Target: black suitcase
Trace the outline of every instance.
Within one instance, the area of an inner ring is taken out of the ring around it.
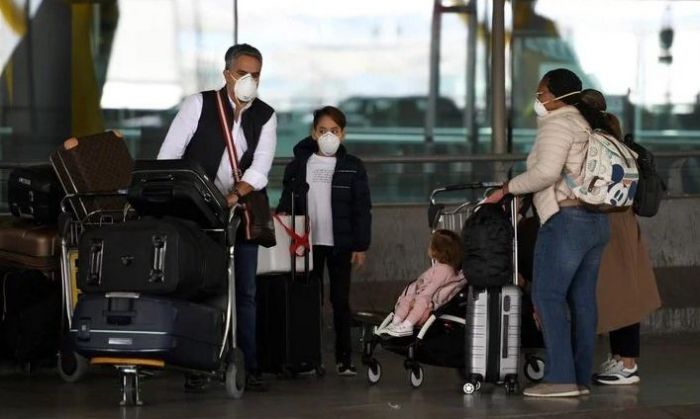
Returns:
[[[321,285],[317,278],[310,275],[308,259],[309,253],[305,253],[304,272],[298,274],[296,268],[297,258],[292,258],[291,272],[282,274],[258,276],[256,293],[257,307],[257,350],[259,367],[264,372],[292,375],[302,372],[315,371],[319,375],[323,375],[321,348],[322,319],[321,314]],[[292,221],[296,212],[292,203]]]
[[[55,224],[60,212],[60,202],[64,195],[62,188],[53,170],[50,165],[39,165],[13,169],[9,176],[8,183],[8,203],[10,211],[14,216],[32,219],[39,223]]]
[[[224,313],[219,309],[205,305],[180,300],[125,293],[102,295],[83,294],[75,307],[70,334],[78,353],[87,357],[105,356],[116,357],[134,357],[163,360],[167,365],[200,370],[218,370],[220,363],[219,355],[224,331]]]
[[[139,215],[170,216],[196,221],[202,228],[222,228],[228,224],[228,207],[225,198],[203,171],[196,163],[185,160],[150,160],[146,161],[137,161],[132,176],[132,180],[128,190],[128,201]]]
[[[161,219],[147,217],[140,220],[105,225],[86,232],[80,237],[78,271],[78,286],[82,291],[92,293],[122,291],[152,294],[165,294],[186,299],[194,299],[223,293],[227,286],[227,258],[225,248],[201,231],[195,223],[168,217]]]
[[[315,371],[322,374],[321,333],[320,284],[315,278],[301,274],[281,274],[259,276],[257,280],[257,348],[259,368],[262,372],[291,375],[302,372]]]
[[[0,274],[0,356],[22,363],[30,363],[34,361],[51,360],[57,354],[61,327],[61,291],[59,283],[51,280],[39,270],[31,269],[19,270],[11,269]]]

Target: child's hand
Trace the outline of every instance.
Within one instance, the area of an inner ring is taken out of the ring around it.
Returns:
[[[356,269],[358,269],[364,266],[366,261],[366,253],[364,252],[353,252],[352,255],[351,263],[355,265]]]

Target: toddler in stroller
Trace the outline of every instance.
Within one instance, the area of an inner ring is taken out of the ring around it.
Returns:
[[[401,337],[413,335],[414,327],[423,325],[428,319],[432,311],[443,305],[454,297],[466,284],[466,280],[460,268],[462,255],[462,249],[460,237],[455,232],[448,230],[438,230],[433,233],[428,251],[429,256],[433,262],[432,266],[406,287],[399,297],[394,310],[384,322],[385,326],[374,332],[380,335],[387,335],[395,337]]]

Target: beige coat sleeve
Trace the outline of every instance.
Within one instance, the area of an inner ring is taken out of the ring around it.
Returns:
[[[554,118],[543,121],[537,134],[531,154],[535,153],[526,171],[512,179],[507,186],[510,192],[517,195],[540,191],[555,184],[560,178],[576,134],[572,130],[571,123],[564,118]]]

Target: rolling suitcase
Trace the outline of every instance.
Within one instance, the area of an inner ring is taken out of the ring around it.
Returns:
[[[303,261],[298,261],[299,258],[291,258],[291,271],[281,274],[258,276],[256,293],[257,305],[257,347],[259,368],[264,372],[287,375],[303,372],[315,371],[317,375],[323,375],[321,348],[321,332],[322,328],[321,307],[321,283],[309,274],[309,251],[305,251]],[[304,231],[308,231],[308,219],[304,217]],[[299,274],[296,263],[302,263],[303,271]],[[294,207],[290,219],[294,219]]]
[[[56,226],[39,226],[33,221],[4,215],[0,220],[0,353],[6,357],[21,363],[29,363],[55,356],[60,328],[60,312],[61,292],[58,280],[59,260],[59,243]]]
[[[513,198],[510,203],[510,215],[514,230],[512,251],[513,257],[513,284],[482,288],[478,288],[470,285],[466,308],[465,340],[465,373],[467,380],[463,387],[464,394],[471,394],[479,389],[484,382],[504,385],[508,393],[516,392],[517,388],[518,365],[520,356],[521,334],[520,326],[521,318],[521,291],[517,286],[518,259],[517,242],[517,199]]]
[[[139,215],[164,216],[170,216],[182,218],[197,222],[203,228],[222,228],[228,224],[228,206],[224,196],[196,163],[185,160],[151,160],[147,161],[137,161],[132,176],[132,180],[128,190],[128,201]]]
[[[8,203],[10,211],[14,216],[32,219],[38,223],[55,224],[60,210],[60,202],[64,195],[62,188],[52,168],[48,165],[38,165],[14,169],[10,174],[8,181]]]
[[[107,356],[112,357],[133,357],[163,360],[167,364],[180,367],[202,370],[217,370],[220,364],[219,356],[224,332],[224,313],[217,308],[180,300],[147,296],[129,293],[114,293],[112,294],[83,294],[77,304],[74,312],[70,334],[78,353],[87,357]]]
[[[50,155],[51,164],[66,194],[80,194],[91,193],[114,194],[124,193],[130,183],[133,166],[133,162],[122,136],[114,131],[108,131],[103,133],[66,140],[63,146]],[[115,215],[121,214],[126,203],[125,196],[83,196],[68,200],[77,218],[82,220],[97,212],[108,213]]]
[[[168,295],[189,299],[221,294],[226,290],[227,278],[227,261],[225,247],[202,232],[194,222],[166,217],[161,219],[146,217],[142,219],[114,224],[109,224],[84,232],[80,239],[78,269],[78,286],[84,292],[99,293],[121,291]]]

